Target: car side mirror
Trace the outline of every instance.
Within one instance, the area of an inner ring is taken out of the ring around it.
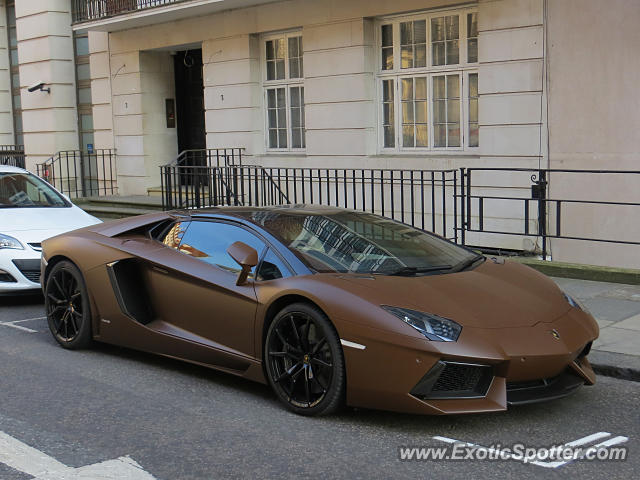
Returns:
[[[239,286],[245,284],[248,276],[252,268],[256,266],[258,262],[258,254],[256,250],[243,242],[237,241],[228,247],[227,252],[241,267],[241,271],[235,284]]]

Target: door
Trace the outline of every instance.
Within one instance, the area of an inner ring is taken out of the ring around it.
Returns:
[[[206,149],[204,96],[202,52],[200,48],[179,52],[174,57],[174,62],[178,139],[179,152],[187,150]]]
[[[261,254],[265,249],[265,243],[252,233],[237,224],[209,221],[194,221],[187,225],[179,222],[162,239],[166,247],[151,252],[148,257],[147,275],[152,303],[155,309],[159,327],[163,332],[207,344],[229,353],[254,356],[254,326],[257,303],[253,282],[239,286],[235,285],[241,267],[226,253],[227,248],[236,241],[241,241],[253,247]]]

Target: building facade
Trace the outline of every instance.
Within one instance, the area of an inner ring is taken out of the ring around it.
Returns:
[[[0,135],[6,144],[24,143],[29,168],[61,150],[115,149],[119,193],[140,195],[160,185],[160,166],[172,162],[184,150],[229,147],[243,147],[253,163],[268,166],[419,169],[522,168],[640,170],[640,154],[634,138],[640,127],[640,101],[635,80],[640,77],[640,59],[632,47],[640,44],[640,3],[633,0],[481,0],[464,3],[454,0],[287,0],[16,0],[2,5],[7,35],[0,38],[0,90]],[[632,210],[600,211],[602,205],[570,205],[563,212],[563,229],[595,238],[640,238],[640,222],[628,222]],[[640,202],[640,177],[628,175],[606,178],[568,178],[549,185],[549,198],[579,199],[588,191],[593,199]],[[553,259],[598,264],[640,267],[639,247],[555,239],[550,240]],[[520,172],[477,172],[488,176],[485,188],[514,193],[529,188]],[[528,236],[499,237],[475,231],[470,244],[532,250],[536,240]],[[502,206],[484,222],[499,230],[523,219],[522,210]],[[42,81],[52,90],[29,92],[28,87]]]

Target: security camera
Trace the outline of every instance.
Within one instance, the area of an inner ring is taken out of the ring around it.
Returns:
[[[45,84],[45,82],[40,81],[36,83],[27,88],[29,92],[42,91],[49,93],[50,93],[50,88],[44,88]]]

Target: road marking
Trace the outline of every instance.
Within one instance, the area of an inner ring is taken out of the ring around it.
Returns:
[[[136,462],[128,456],[121,457],[87,466],[76,468],[70,467],[60,462],[38,450],[0,431],[0,462],[12,468],[41,480],[91,480],[95,479],[106,480],[156,480],[153,476],[147,472]]]
[[[4,326],[8,327],[27,332],[32,333],[38,333],[38,331],[25,327],[19,326],[21,325],[16,325],[11,322],[0,322],[0,326]]]
[[[31,333],[38,333],[38,331],[36,330],[21,326],[16,324],[32,321],[45,319],[48,317],[35,317],[32,318],[7,322],[0,322],[0,326],[5,326],[19,330]]]
[[[41,317],[36,317],[27,319],[11,321],[9,322],[3,322],[5,323],[14,324],[18,323],[22,323],[30,321],[41,320],[47,319],[46,315]]]
[[[437,436],[432,436],[434,440],[440,441],[451,444],[461,444],[472,449],[485,451],[488,455],[493,454],[499,454],[501,458],[514,460],[546,468],[558,468],[573,462],[585,458],[588,454],[627,442],[629,438],[625,436],[617,436],[596,444],[588,448],[577,458],[568,460],[556,461],[528,460],[519,455],[514,454],[498,449],[492,447],[488,447],[447,437]],[[612,434],[607,432],[598,432],[570,442],[563,444],[563,447],[574,448],[589,444],[600,439],[611,437]]]

